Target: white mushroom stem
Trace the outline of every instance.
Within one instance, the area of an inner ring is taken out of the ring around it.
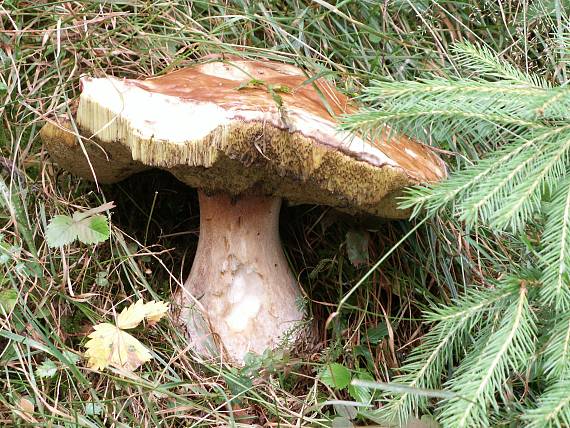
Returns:
[[[250,351],[261,355],[266,349],[275,348],[286,338],[294,339],[296,329],[303,318],[302,301],[299,287],[289,268],[280,243],[278,227],[281,198],[253,196],[243,196],[234,200],[228,195],[208,196],[200,191],[200,236],[197,251],[191,272],[178,298],[182,306],[180,321],[186,326],[193,348],[205,354],[214,355],[221,353],[234,362],[242,362],[245,355]]]

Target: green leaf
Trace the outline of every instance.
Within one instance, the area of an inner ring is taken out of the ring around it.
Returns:
[[[334,388],[341,389],[346,388],[350,384],[351,378],[351,374],[349,370],[344,366],[338,363],[331,363],[333,364],[328,364],[322,368],[319,374],[319,377],[322,382],[327,385]]]
[[[18,293],[14,290],[4,290],[0,292],[0,314],[4,313],[8,313],[12,311],[15,307],[17,303],[18,297]]]
[[[95,284],[99,286],[104,287],[108,285],[109,283],[107,276],[107,272],[105,271],[101,271],[97,273],[95,281]]]
[[[66,350],[62,352],[65,359],[66,359],[68,363],[75,365],[80,361],[81,357],[72,351]]]
[[[225,380],[229,388],[233,395],[238,396],[243,394],[253,387],[253,382],[251,378],[242,374],[236,369],[232,368],[229,372],[225,373]]]
[[[58,215],[51,219],[46,231],[46,240],[49,247],[58,247],[72,243],[75,239],[79,239],[83,244],[94,244],[105,241],[110,235],[110,231],[107,219],[104,215],[94,215],[85,217],[84,213],[77,212],[71,217],[64,215]]]
[[[51,360],[44,360],[38,367],[35,372],[38,377],[43,378],[52,378],[57,372],[58,368],[56,364]]]
[[[350,395],[353,399],[362,403],[370,403],[372,399],[372,394],[368,387],[363,387],[353,383],[348,386],[348,391]],[[354,377],[354,381],[374,381],[374,377],[365,371],[361,371]]]
[[[80,241],[85,244],[95,244],[107,240],[110,235],[110,231],[106,216],[102,215],[96,215],[89,218],[76,222],[77,234]]]
[[[98,415],[102,414],[103,410],[103,408],[100,404],[96,403],[89,403],[85,404],[85,414],[88,416]]]
[[[346,241],[348,257],[351,263],[356,267],[357,267],[368,262],[369,258],[368,246],[369,242],[369,236],[368,232],[359,230],[349,230],[346,235]]]
[[[71,243],[77,238],[77,234],[73,227],[74,223],[73,219],[71,217],[64,215],[57,215],[51,219],[46,230],[46,241],[49,247],[59,247]]]
[[[369,343],[373,345],[376,345],[384,339],[388,334],[388,329],[386,323],[382,321],[378,326],[371,328],[366,331],[366,337]]]

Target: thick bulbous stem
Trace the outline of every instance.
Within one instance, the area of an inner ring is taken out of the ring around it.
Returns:
[[[197,251],[191,272],[177,298],[182,307],[180,320],[186,327],[192,346],[199,352],[210,355],[222,354],[231,361],[240,363],[248,352],[262,354],[266,349],[278,347],[284,339],[294,340],[303,317],[302,298],[298,284],[291,272],[281,247],[278,228],[281,199],[261,196],[244,196],[234,199],[227,194],[208,196],[200,191],[200,236]]]

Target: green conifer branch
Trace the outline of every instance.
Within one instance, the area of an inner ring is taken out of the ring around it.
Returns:
[[[537,407],[532,409],[528,409],[523,415],[524,426],[528,428],[558,428],[570,426],[570,378],[562,378],[557,381],[546,389],[544,393],[539,397]]]
[[[547,376],[550,381],[554,381],[560,378],[565,377],[570,378],[570,312],[566,311],[559,320],[555,322],[549,333],[548,341],[545,349],[543,353],[543,366]]]
[[[499,328],[490,334],[477,358],[468,358],[461,363],[455,376],[451,378],[448,384],[451,390],[459,396],[442,401],[439,421],[446,427],[484,427],[489,426],[489,407],[495,410],[498,406],[496,395],[512,372],[522,370],[531,358],[534,351],[534,345],[536,338],[536,324],[528,300],[529,289],[523,281],[520,286],[516,303],[505,312]]]
[[[553,306],[557,312],[570,312],[570,192],[570,177],[566,177],[560,184],[546,210],[547,220],[542,238],[542,250],[540,254],[543,267],[543,273],[541,279],[543,286],[540,291],[540,298],[545,306]]]
[[[436,389],[441,387],[441,377],[448,364],[452,362],[454,354],[457,359],[465,350],[465,344],[475,328],[480,329],[484,325],[493,321],[498,313],[506,309],[516,296],[519,289],[518,283],[513,283],[513,278],[509,277],[492,289],[472,289],[451,305],[443,306],[426,314],[425,319],[429,322],[435,322],[432,328],[426,335],[422,344],[413,350],[405,365],[401,369],[402,374],[395,377],[393,381],[414,388]],[[410,415],[420,409],[427,409],[427,400],[424,396],[407,393],[403,393],[391,397],[384,406],[379,409],[379,413],[387,420],[396,421],[400,424],[404,424]]]

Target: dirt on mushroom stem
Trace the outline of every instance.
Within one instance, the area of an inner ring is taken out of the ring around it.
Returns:
[[[192,270],[184,286],[177,295],[177,300],[182,308],[179,321],[187,330],[191,343],[195,349],[204,354],[215,355],[221,352],[231,361],[240,364],[248,352],[259,354],[283,344],[295,341],[301,330],[304,310],[300,288],[291,272],[281,246],[278,228],[279,212],[281,204],[280,198],[251,195],[236,197],[225,194],[208,195],[200,190],[200,237]]]

